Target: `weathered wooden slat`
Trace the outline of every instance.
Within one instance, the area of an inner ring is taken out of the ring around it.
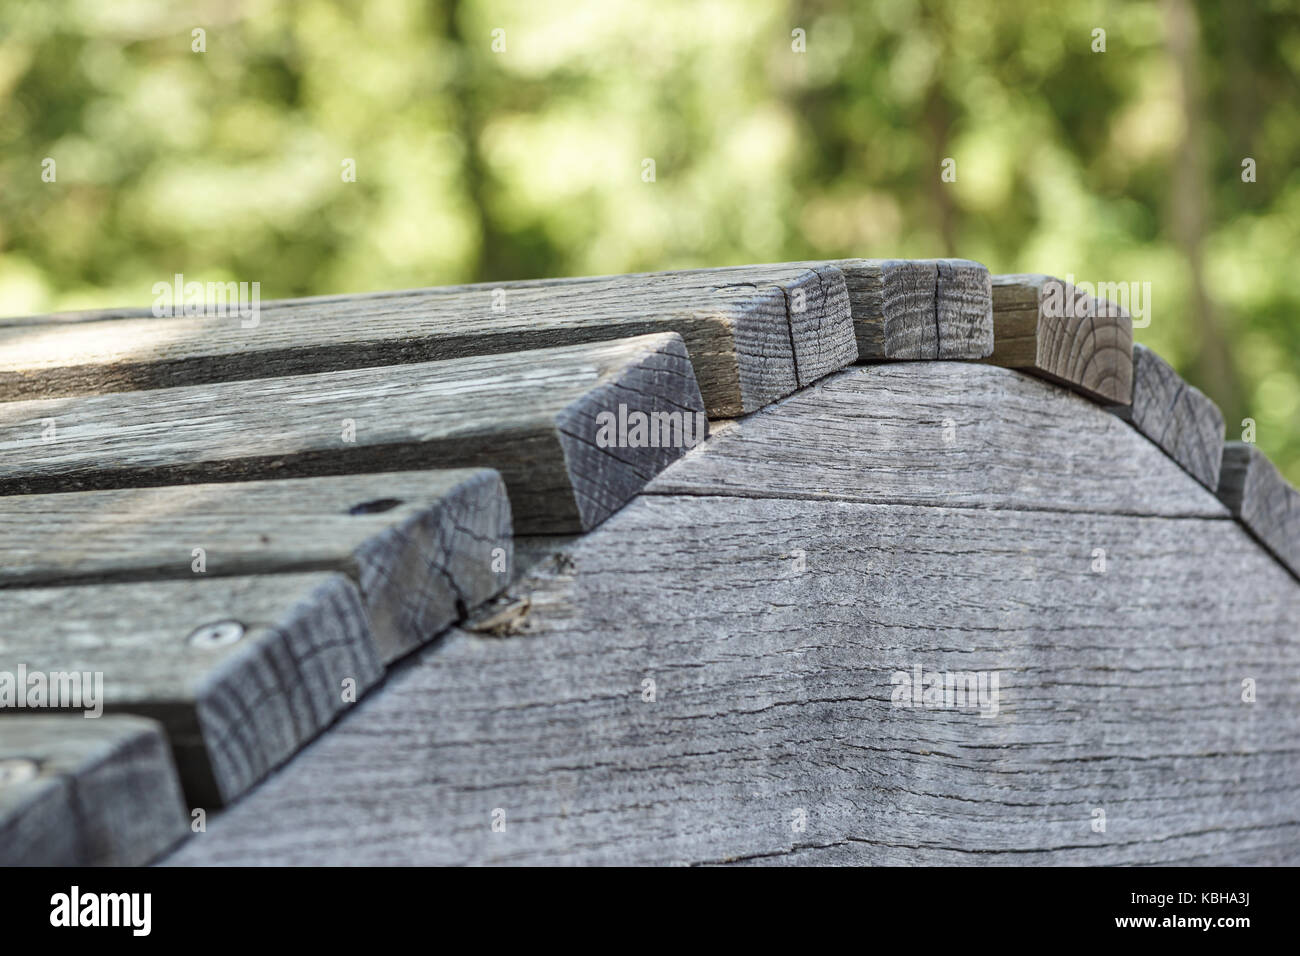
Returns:
[[[986,267],[970,260],[951,259],[929,260],[885,260],[847,259],[832,262],[844,275],[852,308],[860,361],[938,359],[982,359],[993,353],[993,326],[990,275]]]
[[[188,834],[189,829],[176,772],[161,729],[154,721],[125,716],[95,718],[26,712],[29,716],[0,716],[0,866],[135,866],[145,864]]]
[[[147,310],[125,319],[121,309],[76,321],[41,321],[41,317],[0,329],[0,401],[183,386],[384,365],[412,363],[608,340],[655,332],[678,331],[686,343],[710,416],[732,416],[757,409],[855,360],[854,336],[843,275],[823,262],[795,266],[763,265],[681,272],[478,285],[263,303],[255,322],[235,316],[152,317]]]
[[[996,275],[991,278],[995,345],[989,363],[1028,371],[1070,387],[1096,401],[1109,404],[1128,404],[1133,392],[1132,318],[1116,305],[1081,292],[1072,285],[1054,277],[1036,275]]]
[[[335,572],[6,590],[0,603],[0,661],[29,673],[101,674],[104,709],[156,718],[166,727],[187,799],[195,806],[212,807],[236,798],[320,731],[382,676],[359,591],[347,576]],[[0,736],[8,737],[7,720],[25,712],[0,708]]]
[[[1185,481],[1179,467],[1125,424],[1084,398],[1025,374],[974,362],[885,364],[843,371],[773,407],[723,426],[712,439],[661,473],[646,490],[658,494],[780,495],[922,505],[1061,510],[1184,516],[1227,517],[1227,511],[1212,493]]]
[[[0,495],[383,471],[478,466],[497,468],[505,480],[519,530],[546,533],[592,528],[633,496],[647,480],[684,451],[685,441],[708,432],[700,396],[681,337],[668,333],[597,344],[424,363],[139,392],[0,404]],[[635,425],[639,414],[662,424],[674,416],[677,426],[654,448],[635,444],[651,438],[645,429],[601,430],[607,416]]]
[[[1132,405],[1114,406],[1115,413],[1130,423],[1210,490],[1217,490],[1224,440],[1224,419],[1216,404],[1197,388],[1188,384],[1155,352],[1139,344],[1133,344],[1134,365]]]
[[[887,505],[788,499],[643,496],[507,593],[527,599],[513,638],[459,631],[411,658],[366,704],[170,859],[181,864],[703,863],[784,857],[813,860],[831,849],[852,863],[1158,864],[1212,854],[1220,866],[1241,859],[1300,862],[1300,811],[1293,796],[1300,776],[1300,646],[1294,639],[1300,589],[1234,521]],[[997,710],[896,706],[894,675],[928,672],[998,674]],[[1243,702],[1243,679],[1255,680],[1256,701]],[[1096,548],[1107,550],[1105,571],[1097,571]],[[1198,490],[1180,470],[1173,479]]]
[[[509,583],[512,549],[509,502],[498,474],[482,469],[405,472],[0,497],[0,588],[77,583],[226,576],[336,569],[356,575],[369,613],[380,658],[386,663],[421,645]]]
[[[63,325],[122,318],[144,318],[152,316],[152,310],[139,307],[115,307],[97,309],[65,311],[35,315],[0,316],[0,328]]]
[[[1219,480],[1218,494],[1231,511],[1283,564],[1300,578],[1300,492],[1287,481],[1262,451],[1255,444],[1233,441],[1225,443]]]

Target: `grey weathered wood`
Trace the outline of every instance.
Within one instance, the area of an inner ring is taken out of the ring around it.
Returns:
[[[1283,564],[1300,578],[1300,492],[1287,481],[1262,451],[1255,444],[1232,441],[1224,445],[1218,494],[1231,511]]]
[[[511,591],[529,596],[513,637],[457,631],[417,656],[319,742],[170,859],[181,864],[701,863],[767,859],[816,860],[833,851],[845,862],[1156,864],[1186,859],[1300,861],[1300,755],[1290,743],[1300,731],[1300,647],[1293,639],[1300,589],[1233,521],[899,506],[812,500],[654,496],[640,498]],[[891,675],[919,664],[929,671],[998,671],[999,714],[892,707]],[[1259,681],[1255,704],[1240,700],[1245,677]],[[1106,573],[1091,571],[1098,546],[1109,552]],[[1106,832],[1091,830],[1096,807],[1106,811]],[[495,809],[505,811],[505,832],[491,829]],[[806,812],[806,832],[791,831],[798,809]]]
[[[710,416],[731,416],[756,409],[856,359],[847,292],[840,271],[822,262],[795,266],[765,265],[651,274],[503,283],[262,303],[256,326],[236,316],[152,317],[147,309],[125,318],[122,310],[84,316],[81,321],[42,321],[42,316],[0,329],[0,401],[170,387],[444,359],[600,341],[662,331],[679,331],[686,343]]]
[[[908,504],[1225,517],[1226,509],[1209,491],[1184,481],[1177,465],[1121,421],[1065,389],[1018,372],[975,363],[891,363],[846,370],[786,400],[780,406],[725,425],[716,435],[655,478],[646,489],[651,493],[748,495],[767,494]]]
[[[524,544],[533,570],[466,626],[407,660],[380,689],[282,772],[168,859],[177,864],[672,863],[756,862],[1158,864],[1186,861],[1300,863],[1300,751],[1291,744],[1300,732],[1300,587],[1226,514],[1149,517],[1013,505],[954,508],[866,502],[893,466],[854,459],[852,444],[787,401],[734,424],[678,465],[716,454],[738,473],[781,448],[786,432],[748,430],[751,421],[791,416],[821,451],[789,463],[806,487],[860,500],[793,496],[785,471],[757,471],[744,494],[642,495],[600,528],[571,542]],[[985,671],[1000,675],[998,714],[894,706],[893,675],[919,664],[928,671]],[[1207,493],[1198,483],[1102,408],[1072,398],[1059,409],[1082,428],[1110,427],[1163,462],[1172,497],[1200,503]],[[1061,444],[1057,478],[1088,504],[1095,448]],[[1018,407],[994,404],[981,411],[1004,418],[979,437],[990,444],[1024,426]],[[961,394],[950,368],[936,363],[931,394]],[[858,418],[876,415],[879,395],[863,391],[855,400]],[[1010,377],[997,369],[968,366],[993,383]],[[1256,681],[1254,703],[1241,700],[1247,678]],[[916,429],[935,427],[917,403]],[[797,809],[807,816],[803,832],[791,829]],[[823,385],[872,375],[857,369]],[[1097,808],[1105,811],[1105,831],[1093,830]],[[303,797],[328,787],[329,801]],[[851,414],[843,403],[826,420]]]
[[[989,363],[1025,370],[1061,383],[1101,403],[1128,405],[1133,392],[1132,319],[1124,310],[1102,299],[1082,293],[1072,285],[1054,277],[1037,275],[996,275],[991,278],[995,343]]]
[[[421,471],[0,497],[0,588],[75,583],[226,576],[336,569],[354,574],[363,593],[381,660],[389,662],[423,643],[500,590],[509,581],[512,547],[509,504],[503,483],[494,471],[478,470]],[[195,572],[195,548],[203,549],[204,570]]]
[[[936,335],[939,340],[933,356],[940,359],[965,359],[984,358],[992,354],[994,341],[992,306],[991,276],[986,266],[970,260],[950,258],[934,260],[937,268],[936,289]],[[924,357],[925,348],[923,343],[917,350]]]
[[[22,326],[28,327],[70,324],[121,318],[143,318],[152,316],[152,310],[138,307],[116,307],[98,309],[65,311],[35,315],[0,316],[0,327],[8,328]]]
[[[395,366],[77,398],[0,403],[0,495],[268,478],[472,466],[496,467],[506,481],[517,529],[544,533],[592,528],[636,493],[646,480],[682,454],[684,434],[669,436],[671,447],[598,447],[600,414],[627,411],[683,418],[707,432],[701,399],[681,337],[668,333],[588,345]]]
[[[234,799],[295,752],[346,708],[344,682],[351,680],[354,700],[377,682],[382,673],[359,592],[348,577],[336,572],[7,590],[0,601],[0,659],[9,668],[25,667],[29,673],[101,673],[105,710],[154,717],[164,724],[190,804],[209,808]],[[0,709],[0,735],[8,736],[7,721],[31,711]]]
[[[986,267],[974,261],[957,259],[921,260],[894,260],[845,259],[832,262],[844,275],[851,304],[860,361],[938,359],[975,359],[989,356],[994,348],[990,276]]]
[[[151,721],[132,717],[84,718],[76,715],[0,716],[0,866],[133,866],[145,864],[189,833],[189,827],[174,767],[159,725]]]
[[[1130,423],[1209,489],[1217,490],[1224,440],[1224,419],[1216,404],[1198,389],[1185,382],[1176,371],[1153,351],[1139,344],[1133,344],[1134,369],[1132,405],[1115,407],[1115,412]]]

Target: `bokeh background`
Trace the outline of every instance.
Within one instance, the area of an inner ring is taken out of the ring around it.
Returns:
[[[150,304],[152,284],[180,272],[197,281],[259,281],[264,298],[525,278],[853,256],[966,256],[998,272],[1039,271],[1094,281],[1152,282],[1152,323],[1136,335],[1221,403],[1231,438],[1253,417],[1260,446],[1300,483],[1300,87],[1300,13],[1294,0],[1233,3],[1012,0],[805,2],[798,0],[445,0],[211,0],[4,0],[0,5],[0,315]],[[941,161],[956,159],[956,182],[941,182]],[[41,180],[44,159],[55,159],[56,182]],[[1256,161],[1256,182],[1242,182],[1244,159]],[[1093,52],[1094,29],[1105,29],[1106,52]],[[654,159],[655,181],[643,181],[644,159]],[[194,52],[194,29],[203,28],[205,52]],[[341,175],[347,159],[355,162],[356,182]]]

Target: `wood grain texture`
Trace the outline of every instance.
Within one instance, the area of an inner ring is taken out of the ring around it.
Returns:
[[[970,359],[985,358],[992,354],[994,342],[991,282],[991,276],[986,266],[970,260],[950,258],[934,260],[937,269],[935,303],[937,345],[933,357],[940,359]],[[923,339],[917,350],[918,355],[895,355],[901,358],[926,358]]]
[[[104,710],[156,718],[165,726],[188,801],[194,806],[211,807],[233,800],[291,755],[345,709],[344,680],[352,680],[355,700],[378,681],[382,673],[359,592],[348,577],[337,572],[8,590],[0,603],[0,659],[10,668],[26,667],[27,672],[101,674]],[[8,736],[7,722],[31,711],[0,709],[0,735]]]
[[[510,638],[457,631],[411,658],[385,685],[289,766],[168,859],[177,864],[707,863],[746,862],[1161,864],[1190,860],[1300,862],[1300,645],[1294,640],[1300,589],[1233,521],[900,506],[821,500],[643,496],[510,590],[529,601]],[[894,707],[894,674],[928,671],[998,673],[998,711],[986,719],[975,709]],[[1241,700],[1245,678],[1257,680],[1257,701]],[[1107,549],[1107,571],[1095,573],[1095,548]],[[1105,812],[1105,832],[1092,829],[1097,809]]]
[[[161,728],[153,721],[131,717],[87,719],[80,716],[46,714],[35,716],[7,716],[0,720],[0,866],[138,866],[150,861],[190,832],[175,770]]]
[[[1096,401],[1119,405],[1129,404],[1133,392],[1132,319],[1126,312],[1102,299],[1082,293],[1072,285],[1051,275],[996,275],[991,278],[995,344],[989,363],[1028,371],[1067,386]]]
[[[1153,351],[1136,343],[1133,347],[1134,367],[1132,406],[1117,406],[1114,412],[1130,423],[1210,490],[1217,490],[1224,440],[1224,419],[1217,405],[1201,391],[1185,382],[1172,367]]]
[[[262,303],[256,326],[236,316],[180,316],[155,319],[147,309],[125,317],[122,309],[52,322],[33,316],[24,324],[0,326],[0,401],[172,387],[446,359],[600,341],[674,330],[684,338],[710,416],[729,416],[756,409],[856,359],[847,291],[840,271],[822,262],[803,265],[761,265],[692,271],[462,286],[365,295],[310,298]]]
[[[109,308],[80,310],[72,310],[34,315],[0,316],[0,328],[48,326],[80,323],[122,318],[144,318],[153,316],[151,309],[127,306]]]
[[[834,260],[846,279],[857,338],[859,360],[977,359],[989,356],[993,350],[993,326],[990,275],[986,267],[970,260],[952,259],[928,260],[866,259]]]
[[[1225,443],[1219,482],[1218,494],[1231,511],[1283,564],[1300,578],[1300,491],[1290,485],[1264,453],[1254,444],[1233,441]]]
[[[0,495],[455,467],[491,467],[503,474],[518,529],[553,534],[593,527],[635,494],[644,482],[681,454],[685,446],[600,447],[601,413],[617,416],[622,405],[631,413],[700,421],[696,436],[708,433],[701,398],[681,337],[669,333],[596,344],[426,363],[139,392],[0,404]]]
[[[321,570],[346,571],[359,581],[381,660],[389,662],[423,643],[500,590],[509,581],[512,549],[509,502],[501,478],[489,469],[405,472],[0,497],[0,588],[77,583],[230,576]],[[203,549],[203,572],[195,573],[195,548]]]
[[[980,363],[892,363],[846,370],[770,408],[731,423],[658,476],[646,489],[653,494],[712,494],[824,498],[921,505],[1080,511],[1178,516],[1228,517],[1225,507],[1208,491],[1187,481],[1178,466],[1129,427],[1094,404],[1062,388],[1021,373]]]

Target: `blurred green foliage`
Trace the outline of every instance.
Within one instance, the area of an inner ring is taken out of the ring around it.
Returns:
[[[264,298],[507,279],[834,257],[963,255],[1002,271],[1040,271],[1095,281],[1152,282],[1152,324],[1137,334],[1221,403],[1233,438],[1247,415],[1258,421],[1258,442],[1295,482],[1300,479],[1300,290],[1291,270],[1300,244],[1300,127],[1297,121],[1300,16],[1292,0],[1233,5],[1183,0],[1063,4],[1034,0],[827,2],[791,0],[556,0],[165,2],[161,0],[4,0],[0,15],[0,314],[150,303],[152,284],[178,272],[203,281],[260,281]],[[956,159],[957,181],[940,182],[944,158]],[[1244,158],[1257,162],[1257,182],[1242,182]],[[56,181],[41,180],[45,158],[56,160]],[[1095,29],[1106,30],[1106,52],[1093,52]],[[655,182],[643,182],[643,160],[655,160]],[[356,182],[341,176],[344,159],[355,160]],[[205,52],[193,52],[195,28],[205,30]]]

